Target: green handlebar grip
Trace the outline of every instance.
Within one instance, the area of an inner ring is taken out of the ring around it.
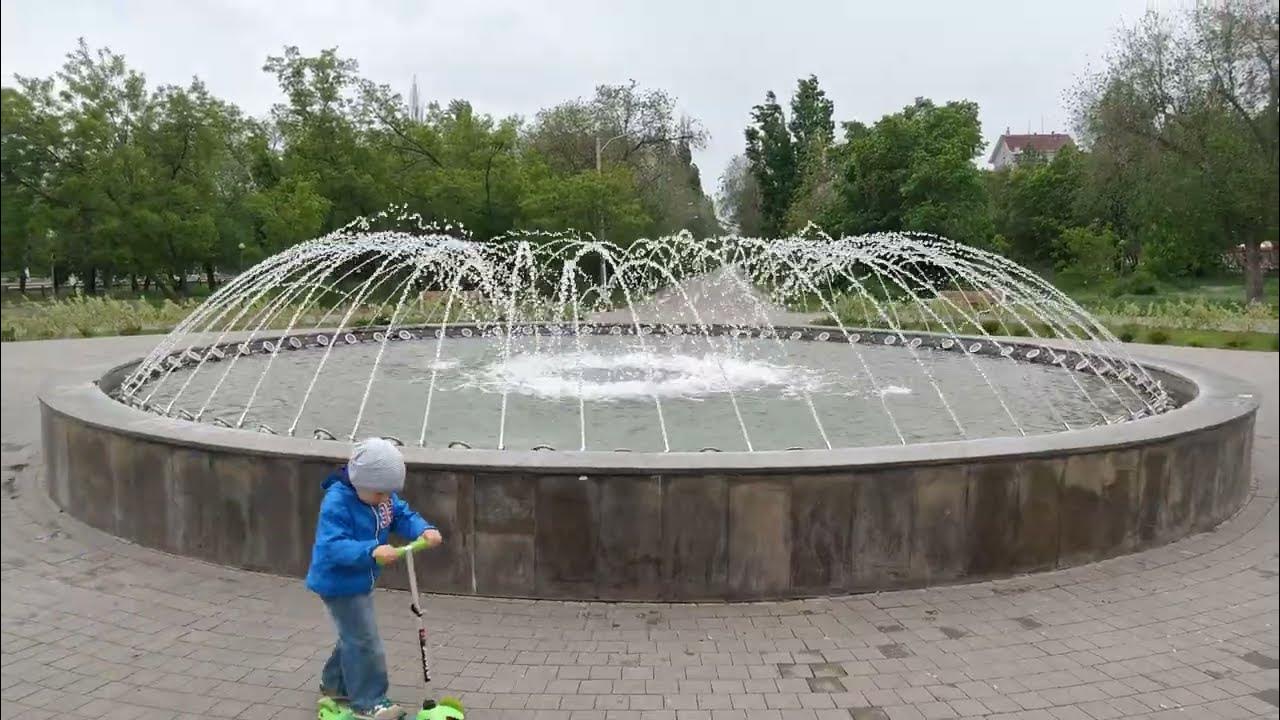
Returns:
[[[401,558],[407,553],[420,551],[428,548],[428,545],[426,539],[419,537],[407,545],[398,548],[398,553]]]
[[[428,542],[423,538],[419,538],[406,545],[401,546],[396,548],[397,554],[397,559],[403,558],[406,553],[420,551],[428,548]],[[387,564],[379,559],[378,563],[381,565]]]

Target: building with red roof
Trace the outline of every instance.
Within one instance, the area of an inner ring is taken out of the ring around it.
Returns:
[[[1017,163],[1025,153],[1030,152],[1048,161],[1062,148],[1074,144],[1070,136],[1063,133],[1049,133],[1013,134],[1007,132],[1001,135],[992,151],[989,160],[994,169],[998,170]]]

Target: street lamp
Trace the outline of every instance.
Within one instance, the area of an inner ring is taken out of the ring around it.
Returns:
[[[595,156],[596,168],[598,176],[602,175],[602,154],[609,144],[616,140],[626,137],[630,134],[625,132],[610,138],[602,143],[598,134],[595,138]],[[605,286],[607,281],[606,270],[606,261],[603,249],[601,253],[600,282],[602,290]],[[604,237],[603,210],[598,211],[598,232],[597,237],[599,241],[603,243]]]

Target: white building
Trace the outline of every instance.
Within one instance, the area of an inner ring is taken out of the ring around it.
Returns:
[[[1006,128],[1006,133],[1000,136],[990,156],[989,161],[995,170],[1015,164],[1025,152],[1031,151],[1049,161],[1060,149],[1074,143],[1069,135],[1060,133],[1036,134],[1010,134]]]

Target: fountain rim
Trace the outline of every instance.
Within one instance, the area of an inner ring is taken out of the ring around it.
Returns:
[[[1130,354],[1130,360],[1160,377],[1183,402],[1178,407],[1159,414],[1114,424],[1044,434],[825,449],[701,452],[523,450],[402,447],[406,464],[420,470],[509,472],[515,469],[534,474],[605,474],[620,475],[724,472],[754,474],[878,469],[946,463],[961,460],[981,462],[1115,450],[1146,445],[1221,426],[1257,411],[1257,391],[1247,383],[1196,365]],[[97,377],[87,376],[77,381],[46,384],[39,392],[41,407],[91,426],[166,445],[261,457],[285,457],[345,463],[350,442],[274,435],[233,429],[157,415],[124,404],[109,395],[142,360],[138,359],[122,364]],[[1034,343],[1049,349],[1066,350],[1060,344]],[[792,326],[814,330],[831,328],[816,326]],[[978,336],[958,336],[982,341]]]

